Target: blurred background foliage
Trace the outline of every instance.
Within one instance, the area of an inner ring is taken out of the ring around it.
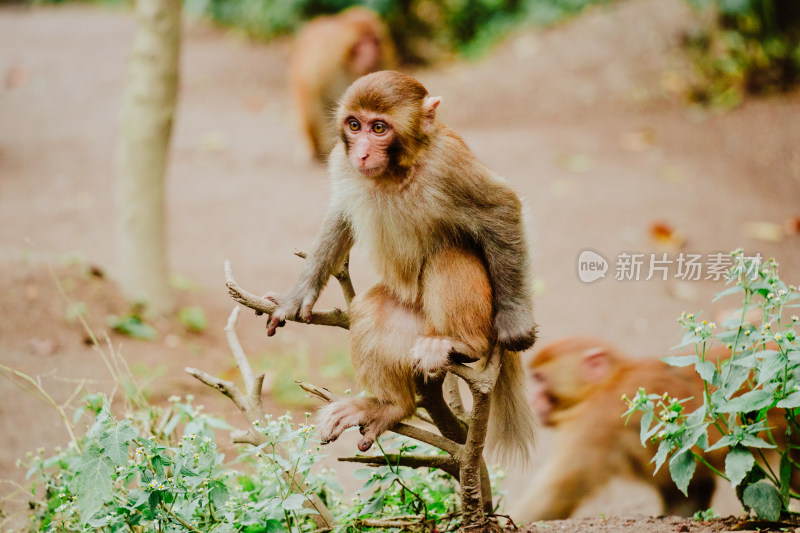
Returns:
[[[217,23],[235,28],[252,37],[267,39],[282,34],[295,32],[304,21],[317,15],[336,13],[353,5],[363,5],[379,13],[388,24],[403,63],[422,63],[434,61],[453,53],[468,57],[480,56],[515,27],[526,23],[549,24],[579,12],[588,5],[607,3],[611,0],[368,0],[364,1],[346,0],[187,0],[187,8],[193,12],[206,14]]]
[[[613,0],[269,0],[183,0],[187,14],[211,19],[214,23],[260,40],[293,33],[307,20],[318,15],[335,13],[358,3],[378,12],[388,24],[404,64],[420,64],[446,60],[456,56],[478,58],[517,27],[546,26],[577,14],[589,6],[607,4]],[[698,26],[685,35],[685,45],[692,67],[687,80],[687,96],[690,101],[725,107],[738,105],[746,93],[759,93],[787,89],[800,81],[800,0],[685,0],[698,11]],[[94,0],[100,3],[123,4],[127,0]],[[34,2],[61,2],[65,0],[30,0]]]
[[[693,33],[686,36],[686,46],[694,69],[690,83],[690,99],[705,103],[730,107],[740,103],[745,93],[761,93],[776,90],[786,90],[800,81],[800,0],[687,0],[695,7],[705,13],[705,22]]]

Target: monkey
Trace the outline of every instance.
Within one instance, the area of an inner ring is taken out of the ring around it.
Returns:
[[[361,76],[382,69],[393,69],[397,67],[396,53],[389,31],[377,14],[363,7],[355,6],[334,15],[317,17],[307,23],[296,37],[289,62],[289,84],[295,110],[302,132],[307,139],[314,158],[323,163],[336,142],[336,132],[333,126],[333,117],[338,100],[350,84]]]
[[[555,454],[538,474],[529,491],[515,503],[511,515],[524,523],[531,521],[568,518],[583,500],[616,476],[629,476],[650,485],[658,491],[666,514],[690,516],[696,511],[708,509],[715,487],[715,476],[709,468],[699,462],[688,490],[688,498],[679,492],[665,465],[654,475],[651,460],[658,446],[652,443],[642,446],[640,439],[640,414],[634,414],[629,421],[622,417],[626,407],[622,400],[622,394],[632,398],[641,386],[651,393],[666,393],[675,398],[690,398],[684,405],[688,413],[702,405],[703,382],[692,367],[672,367],[657,358],[630,358],[605,340],[586,337],[569,337],[552,342],[539,350],[527,364],[530,379],[529,398],[534,412],[541,423],[556,430]],[[769,423],[778,442],[785,441],[786,422],[781,412],[770,413]],[[719,471],[725,471],[725,452],[721,449],[703,453],[706,461]],[[707,352],[706,358],[713,361],[731,356],[729,350],[716,345]],[[709,436],[711,442],[718,440],[720,435],[711,429]]]
[[[322,410],[320,429],[324,441],[334,441],[346,427],[360,426],[363,436],[357,447],[365,452],[384,430],[414,413],[415,376],[439,376],[451,361],[478,361],[495,341],[503,350],[501,370],[495,390],[488,446],[501,456],[518,454],[524,458],[533,438],[533,418],[525,400],[521,360],[517,352],[531,347],[535,338],[521,200],[506,182],[478,161],[460,137],[435,118],[442,98],[430,96],[424,86],[411,76],[393,71],[381,71],[361,77],[346,91],[336,117],[340,137],[328,160],[333,194],[320,231],[296,285],[286,294],[269,293],[266,297],[277,306],[267,320],[267,335],[272,336],[288,316],[308,322],[320,291],[356,242],[364,246],[382,280],[351,302],[351,356],[356,375],[373,396],[335,402]]]

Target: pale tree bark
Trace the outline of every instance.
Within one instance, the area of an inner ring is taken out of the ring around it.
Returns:
[[[123,289],[129,298],[146,302],[149,310],[159,314],[171,312],[174,304],[169,285],[165,222],[165,193],[164,178],[168,155],[178,85],[181,0],[136,0],[137,29],[128,63],[128,76],[121,117],[121,133],[118,150],[117,169],[117,194],[116,198],[119,277]]]

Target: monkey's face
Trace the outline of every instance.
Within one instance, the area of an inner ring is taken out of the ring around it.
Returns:
[[[529,369],[529,376],[528,397],[530,405],[534,413],[541,423],[546,426],[553,426],[552,416],[556,409],[556,400],[552,394],[551,387],[546,372],[536,368]]]
[[[395,131],[388,117],[380,114],[363,111],[349,114],[342,125],[343,137],[349,160],[353,167],[366,177],[374,177],[383,173],[390,164],[389,149],[395,141]]]

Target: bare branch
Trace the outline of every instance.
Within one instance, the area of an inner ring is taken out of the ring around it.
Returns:
[[[210,387],[214,388],[229,398],[241,411],[248,423],[248,429],[230,432],[233,442],[250,444],[258,447],[269,442],[265,434],[255,429],[264,418],[263,405],[261,398],[261,392],[265,375],[262,373],[255,375],[235,331],[235,327],[240,307],[236,307],[231,313],[225,330],[227,339],[245,384],[247,394],[242,393],[234,383],[214,376],[194,368],[186,368],[186,372]],[[332,514],[316,493],[306,496],[303,506],[318,512],[310,517],[318,528],[331,527],[335,522]],[[289,471],[283,471],[282,475],[290,484],[294,490],[304,493],[308,487],[299,474],[292,476]],[[276,447],[275,452],[285,457],[285,450]]]
[[[438,468],[446,472],[452,476],[457,480],[459,479],[459,463],[451,457],[447,456],[435,456],[408,454],[403,455],[391,454],[377,456],[364,456],[342,457],[338,458],[339,461],[344,462],[360,463],[372,466],[385,466],[389,463],[394,466],[396,465],[414,468]]]
[[[455,415],[461,419],[465,418],[466,411],[462,400],[457,378],[454,374],[448,372],[445,377],[443,386],[444,388],[444,396],[445,400]]]
[[[491,392],[498,376],[503,352],[502,348],[495,345],[491,349],[485,368],[479,373],[479,379],[468,380],[474,400],[471,419],[466,442],[463,448],[463,456],[459,458],[461,465],[461,493],[464,523],[470,527],[486,522],[485,514],[487,503],[491,505],[490,487],[488,487],[488,475],[482,457],[485,442],[491,403]]]
[[[259,313],[270,314],[275,310],[276,305],[268,300],[242,289],[233,278],[230,264],[227,260],[225,264],[226,284],[229,294],[234,300],[243,305],[254,310]],[[324,311],[313,311],[310,324],[333,326],[340,327],[345,329],[349,329],[349,315],[344,311],[337,308]],[[287,320],[302,322],[299,318],[293,317],[287,317]]]
[[[254,382],[254,374],[236,333],[235,329],[241,307],[235,306],[229,316],[227,324],[224,329],[229,346],[244,381],[248,394],[250,393],[250,388]]]

